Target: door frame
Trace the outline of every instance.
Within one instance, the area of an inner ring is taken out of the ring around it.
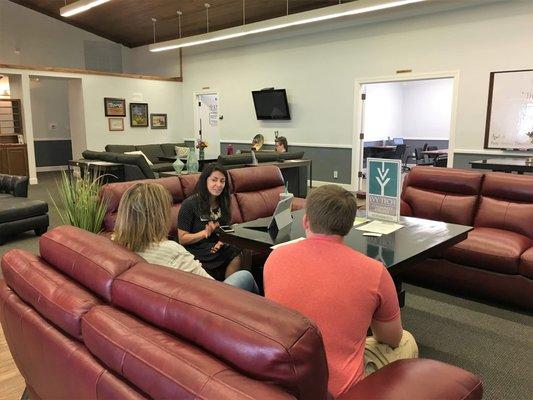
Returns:
[[[456,131],[457,106],[460,74],[459,70],[422,73],[414,73],[366,78],[359,78],[355,79],[354,88],[354,114],[352,138],[351,177],[351,186],[359,190],[358,183],[358,173],[360,169],[360,161],[362,156],[360,146],[361,142],[360,135],[362,131],[363,115],[363,101],[361,97],[362,91],[362,86],[366,84],[408,81],[447,78],[453,78],[453,89],[452,104],[450,124],[448,161],[447,167],[453,166],[453,160],[454,156],[453,151],[455,147]]]

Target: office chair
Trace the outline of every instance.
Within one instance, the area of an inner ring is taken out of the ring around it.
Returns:
[[[436,167],[442,167],[446,168],[447,166],[448,157],[445,155],[440,155],[435,158],[434,163],[433,165]]]
[[[434,162],[429,160],[429,158],[425,155],[421,153],[426,149],[422,148],[415,148],[415,159],[416,165],[428,166],[433,165],[434,165]]]

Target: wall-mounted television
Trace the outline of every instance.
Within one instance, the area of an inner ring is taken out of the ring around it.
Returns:
[[[252,91],[253,98],[256,115],[258,120],[290,120],[290,113],[285,89],[265,89],[267,90]]]

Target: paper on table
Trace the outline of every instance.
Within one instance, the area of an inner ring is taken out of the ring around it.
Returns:
[[[305,237],[301,237],[293,240],[282,243],[272,246],[271,245],[271,249],[275,249],[279,247],[280,247],[297,242],[305,239]]]
[[[356,228],[358,230],[369,232],[381,233],[386,235],[391,233],[403,227],[403,225],[385,221],[373,220],[372,222]]]
[[[353,226],[355,226],[360,225],[369,221],[371,221],[367,218],[361,217],[356,217],[354,221]]]

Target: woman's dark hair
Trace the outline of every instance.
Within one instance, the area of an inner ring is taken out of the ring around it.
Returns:
[[[195,191],[199,199],[199,211],[202,218],[208,218],[210,215],[210,194],[207,188],[207,180],[213,172],[218,171],[224,175],[226,182],[223,191],[217,198],[221,213],[221,224],[225,225],[230,223],[231,219],[231,211],[229,205],[230,201],[229,188],[229,177],[227,172],[221,165],[214,163],[206,165],[201,174],[196,186]]]
[[[287,139],[283,136],[280,136],[275,139],[275,143],[278,143],[284,147],[285,151],[288,151],[288,143]]]

